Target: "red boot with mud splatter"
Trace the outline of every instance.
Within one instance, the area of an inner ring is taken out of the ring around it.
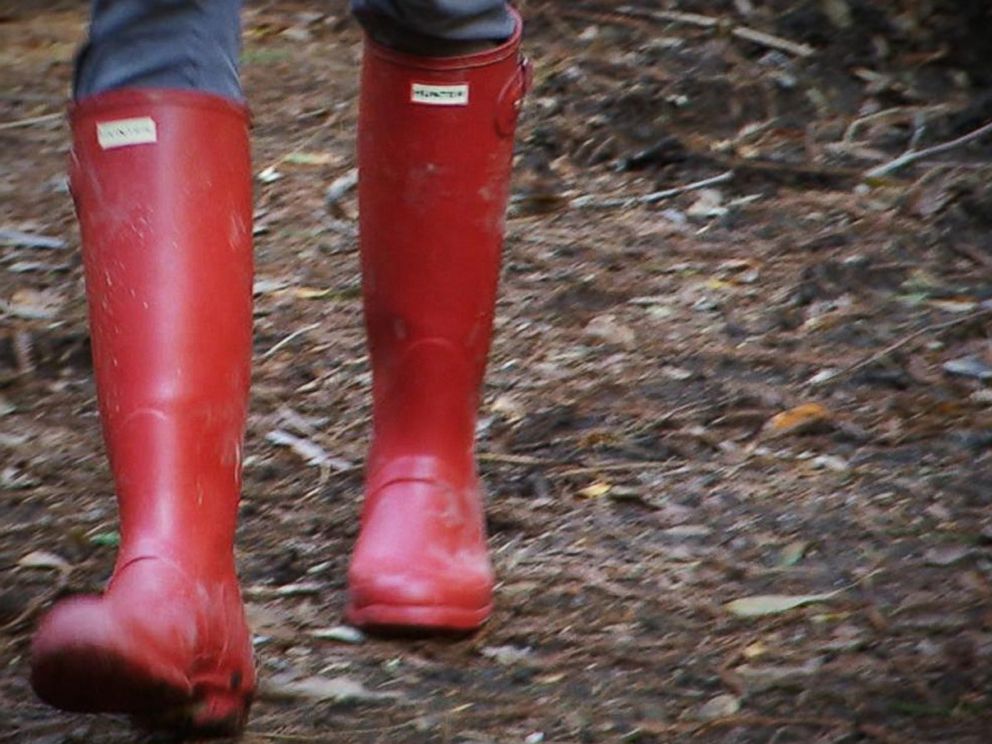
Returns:
[[[32,643],[32,686],[44,701],[69,711],[128,713],[143,724],[198,735],[231,734],[243,727],[256,683],[251,640],[245,621],[233,560],[233,541],[241,483],[240,470],[250,371],[252,267],[251,240],[251,185],[247,115],[244,107],[219,97],[193,91],[122,89],[86,98],[73,107],[71,182],[81,228],[94,364],[102,424],[120,508],[121,544],[114,573],[104,595],[64,599],[43,620]]]
[[[492,607],[493,574],[487,550],[482,497],[473,454],[477,405],[491,337],[515,128],[519,106],[528,82],[528,69],[519,54],[521,21],[511,39],[492,48],[462,56],[427,57],[398,52],[367,39],[363,66],[359,126],[359,206],[365,316],[373,370],[373,438],[367,465],[365,500],[361,530],[350,565],[347,617],[353,624],[403,629],[471,631],[486,620]]]

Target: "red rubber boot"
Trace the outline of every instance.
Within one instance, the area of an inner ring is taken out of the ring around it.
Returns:
[[[419,57],[393,51],[367,38],[362,74],[358,145],[360,226],[365,316],[373,370],[373,438],[366,471],[366,490],[361,529],[349,570],[348,620],[356,625],[467,631],[478,627],[491,612],[493,576],[486,545],[482,499],[473,456],[476,410],[491,336],[516,116],[527,82],[527,67],[519,55],[520,20],[515,35],[505,43],[488,51],[460,57]]]
[[[31,682],[38,695],[53,706],[72,711],[128,713],[147,725],[210,735],[232,733],[243,726],[255,684],[252,649],[235,572],[233,548],[251,356],[251,179],[246,110],[229,100],[197,92],[165,90],[117,90],[85,99],[71,110],[73,141],[71,181],[81,228],[95,372],[102,423],[120,507],[121,545],[110,584],[103,596],[70,598],[59,603],[44,619],[33,640]]]

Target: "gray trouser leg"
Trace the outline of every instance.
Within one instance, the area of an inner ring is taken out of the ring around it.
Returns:
[[[192,89],[216,94],[237,100],[242,100],[238,69],[241,0],[93,0],[89,38],[76,60],[74,94],[77,99],[109,90],[125,87]]]
[[[77,58],[74,85],[76,99],[124,87],[178,88],[205,91],[241,101],[242,97],[238,71],[241,0],[93,0],[89,38]],[[352,0],[352,11],[364,25],[374,27],[382,24],[430,38],[452,41],[506,40],[512,33],[515,25],[504,0]]]
[[[451,41],[481,41],[488,40],[501,41],[511,36],[514,30],[514,22],[504,0],[351,0],[352,11],[361,23],[368,28],[378,27],[377,19],[385,19],[388,23],[419,35]]]

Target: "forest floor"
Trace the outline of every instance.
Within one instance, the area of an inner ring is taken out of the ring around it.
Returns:
[[[478,430],[491,544],[499,578],[494,616],[468,639],[353,638],[340,629],[348,554],[357,530],[370,383],[361,318],[354,193],[327,205],[327,187],[353,170],[360,32],[339,1],[248,2],[242,72],[254,115],[257,265],[254,379],[237,558],[257,644],[262,687],[243,741],[261,742],[988,742],[992,728],[992,146],[981,139],[873,176],[867,172],[904,153],[962,137],[989,119],[987,45],[984,3],[958,3],[962,19],[939,16],[939,2],[887,17],[882,2],[736,2],[632,3],[525,1],[526,45],[537,75],[520,126],[497,325]],[[122,719],[59,714],[32,697],[25,659],[33,625],[56,596],[99,590],[112,568],[117,517],[98,429],[76,226],[63,175],[69,134],[62,114],[74,50],[84,34],[86,3],[45,1],[0,12],[0,741],[53,744],[143,741]],[[823,596],[788,610],[753,599],[764,615],[748,616],[734,600],[765,595]],[[276,430],[326,452],[326,466],[313,466]],[[694,184],[671,196],[638,197]]]

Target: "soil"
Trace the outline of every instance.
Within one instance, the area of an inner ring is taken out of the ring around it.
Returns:
[[[988,742],[992,736],[992,358],[992,195],[989,139],[979,139],[886,173],[865,173],[906,151],[956,139],[989,120],[988,4],[827,2],[630,2],[528,0],[522,4],[536,80],[521,122],[496,334],[478,429],[491,543],[499,577],[495,615],[478,634],[455,639],[319,639],[341,622],[345,570],[359,512],[370,381],[361,320],[354,192],[327,204],[327,186],[352,170],[360,33],[340,1],[249,2],[245,14],[244,80],[254,113],[257,273],[254,382],[237,550],[264,682],[244,742]],[[113,567],[116,513],[96,417],[76,226],[63,175],[68,138],[62,115],[74,50],[85,33],[85,2],[45,2],[0,7],[0,228],[56,238],[62,247],[31,247],[7,233],[0,250],[0,638],[0,741],[43,743],[145,741],[121,718],[62,714],[39,704],[26,683],[26,655],[32,626],[54,599],[70,593],[99,591]],[[766,595],[827,595],[791,609],[743,618],[733,600]],[[294,434],[330,456],[322,467],[267,437],[276,429]],[[725,174],[708,186],[635,200]],[[757,43],[741,35],[742,25],[769,34]]]

